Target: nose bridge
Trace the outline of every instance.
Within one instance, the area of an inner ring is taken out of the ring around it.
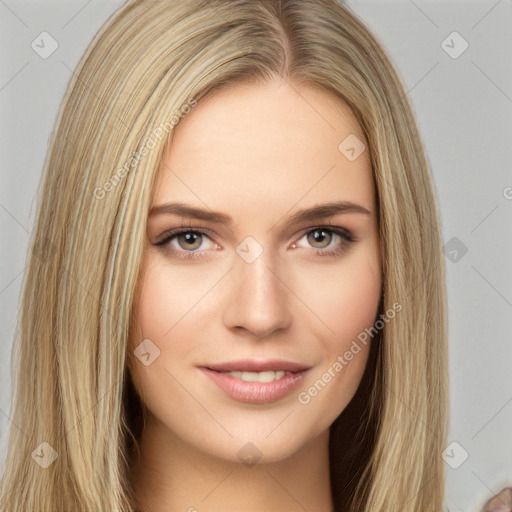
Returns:
[[[259,337],[265,336],[277,329],[287,327],[291,319],[289,304],[288,289],[281,280],[277,266],[277,259],[270,250],[266,250],[253,239],[244,241],[238,246],[230,281],[229,300],[230,305],[225,314],[225,322],[227,327],[243,327]]]
[[[279,300],[282,284],[278,278],[276,271],[271,269],[275,266],[275,261],[268,251],[259,256],[256,260],[250,263],[245,262],[239,262],[239,272],[246,291],[251,293],[242,293],[252,302],[270,304],[272,301]]]

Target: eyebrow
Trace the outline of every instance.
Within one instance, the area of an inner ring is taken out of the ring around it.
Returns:
[[[293,225],[308,222],[312,222],[339,214],[357,213],[358,214],[369,215],[373,214],[370,210],[358,204],[348,201],[333,201],[297,211],[288,219],[288,223]],[[172,214],[222,224],[229,226],[233,226],[233,220],[229,215],[219,212],[199,208],[179,202],[167,203],[152,207],[149,213],[149,217],[165,214]]]

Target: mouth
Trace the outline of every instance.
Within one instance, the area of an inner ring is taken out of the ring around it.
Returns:
[[[280,370],[276,371],[271,370],[269,371],[257,372],[239,371],[235,371],[227,372],[226,374],[241,380],[245,382],[252,382],[269,383],[279,379],[292,372],[285,372],[284,370]]]
[[[301,383],[310,367],[289,361],[271,360],[241,360],[198,367],[201,371],[227,395],[234,400],[247,403],[260,404],[278,401],[286,396]]]

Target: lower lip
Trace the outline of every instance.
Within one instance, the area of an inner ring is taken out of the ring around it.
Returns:
[[[300,385],[303,380],[307,370],[302,371],[295,373],[285,374],[282,378],[269,383],[253,382],[246,382],[239,379],[228,374],[215,371],[202,367],[201,371],[209,378],[223,391],[230,397],[236,401],[257,404],[261,404],[274,402],[284,397]]]

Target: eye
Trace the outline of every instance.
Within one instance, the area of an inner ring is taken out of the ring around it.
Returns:
[[[204,241],[207,240],[211,241],[210,249],[215,249],[217,247],[207,233],[201,230],[177,228],[163,233],[155,243],[156,246],[162,246],[172,254],[182,259],[200,257],[202,251],[208,250],[208,247],[204,247]],[[201,248],[201,252],[197,250]]]
[[[192,231],[186,231],[175,235],[175,237],[177,242],[180,247],[185,250],[193,250],[198,249],[201,245],[203,240],[203,234],[198,232]]]
[[[323,256],[329,256],[341,254],[346,251],[355,240],[351,233],[346,229],[339,227],[328,227],[327,226],[314,228],[305,233],[298,242],[293,245],[297,247],[299,242],[305,238],[308,244],[314,249],[316,254]]]
[[[220,247],[213,241],[211,236],[204,229],[194,229],[183,227],[174,229],[164,232],[154,244],[161,247],[173,256],[183,259],[199,258],[205,256],[205,252],[209,250],[216,250]],[[341,227],[321,226],[309,230],[296,242],[291,247],[298,248],[301,240],[306,239],[310,249],[312,248],[314,254],[320,256],[337,256],[347,251],[352,243],[356,241],[352,234],[347,230]],[[205,241],[211,242],[205,248]]]

